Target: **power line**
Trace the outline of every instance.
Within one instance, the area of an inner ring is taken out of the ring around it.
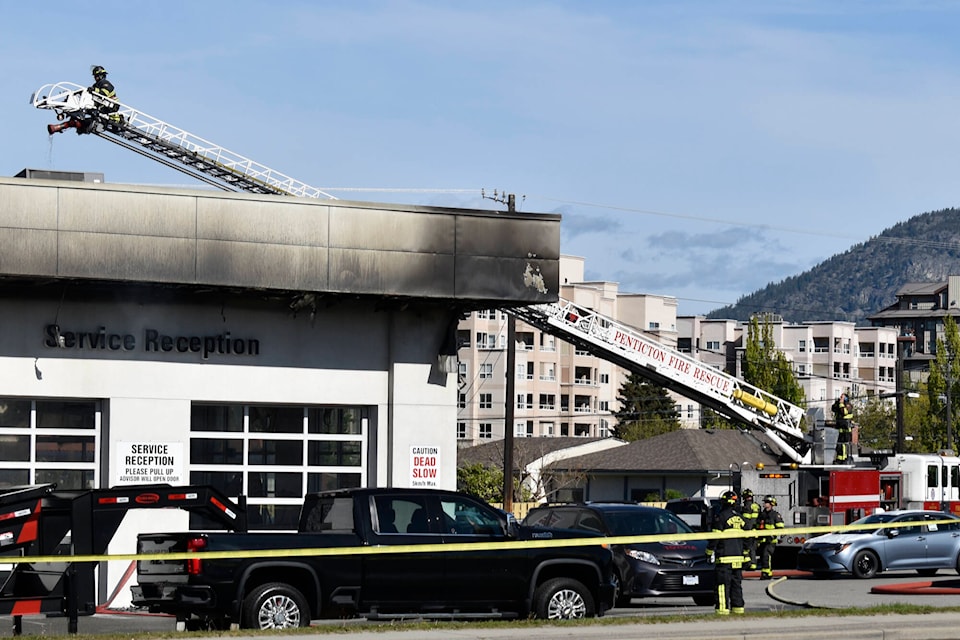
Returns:
[[[478,188],[472,189],[421,188],[395,188],[373,187],[325,187],[324,191],[351,192],[373,192],[396,193],[447,193],[451,194],[464,193],[473,193],[479,195],[482,190]]]

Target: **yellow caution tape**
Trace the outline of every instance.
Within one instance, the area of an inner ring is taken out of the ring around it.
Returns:
[[[0,556],[0,564],[36,564],[74,562],[135,561],[207,560],[241,558],[312,557],[413,553],[478,551],[512,549],[624,545],[646,543],[660,543],[667,544],[701,540],[808,535],[922,526],[956,524],[957,519],[914,522],[892,522],[868,524],[770,529],[739,530],[733,529],[720,532],[703,532],[684,534],[665,534],[633,536],[569,538],[549,538],[518,541],[445,543],[316,548],[205,551],[140,554],[44,555],[38,556]]]

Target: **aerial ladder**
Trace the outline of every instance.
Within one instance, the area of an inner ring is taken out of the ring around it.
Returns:
[[[802,408],[660,343],[632,327],[561,298],[556,302],[509,309],[509,313],[533,327],[569,342],[591,353],[700,403],[737,422],[762,430],[784,455],[798,463],[809,464],[812,459],[812,446],[805,436],[802,424],[804,413]]]
[[[48,133],[52,134],[74,128],[78,134],[90,134],[111,142],[225,191],[242,191],[252,193],[335,199],[332,195],[272,169],[131,107],[94,93],[81,86],[66,82],[43,85],[30,98],[35,108],[53,110],[61,123],[48,125]]]
[[[530,325],[581,347],[596,356],[605,359],[706,406],[735,421],[761,429],[784,454],[799,463],[810,463],[812,455],[810,444],[804,435],[801,423],[804,413],[801,408],[734,377],[663,345],[633,328],[561,298],[557,303],[540,304],[507,311]],[[99,95],[73,83],[62,82],[43,86],[31,96],[31,102],[35,108],[53,110],[61,123],[48,125],[50,135],[73,128],[80,134],[95,135],[223,190],[267,194],[336,199],[333,196],[126,105]]]

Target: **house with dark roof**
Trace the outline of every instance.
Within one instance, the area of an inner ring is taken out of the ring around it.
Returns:
[[[684,495],[717,495],[731,486],[734,474],[746,465],[777,466],[778,460],[776,450],[761,432],[752,430],[726,429],[682,429],[603,451],[565,459],[554,463],[544,470],[544,484],[549,488],[556,487],[549,499],[560,501],[596,501],[609,500],[644,501],[665,499],[668,489]],[[571,477],[583,479],[575,487],[570,481]]]
[[[611,439],[592,441],[589,445],[598,449],[588,452],[564,449],[563,439],[583,442],[583,438],[524,438],[516,440],[515,467],[518,471],[536,463],[547,500],[554,502],[579,501],[644,501],[665,499],[669,489],[684,495],[717,495],[731,486],[734,474],[747,465],[775,467],[779,462],[774,448],[761,431],[732,429],[681,429],[670,433],[628,443]],[[503,465],[502,440],[460,450],[459,466],[480,462],[489,466]],[[609,446],[598,448],[605,440]],[[497,444],[500,449],[488,448]]]
[[[514,474],[529,491],[531,495],[541,501],[549,498],[545,484],[544,470],[548,469],[552,464],[560,464],[567,458],[598,454],[611,449],[627,446],[625,441],[613,438],[553,437],[540,437],[536,438],[518,438],[514,440],[513,457]],[[504,463],[504,440],[492,440],[479,445],[459,449],[457,465],[460,468],[477,464],[502,470]],[[554,478],[551,482],[552,491],[556,491],[559,486],[569,483],[578,484],[580,476],[575,474],[568,474],[562,478]]]

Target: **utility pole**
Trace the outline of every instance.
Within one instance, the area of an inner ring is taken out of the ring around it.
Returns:
[[[915,337],[912,335],[898,335],[897,340],[898,349],[897,354],[895,386],[896,414],[896,448],[895,453],[899,454],[904,452],[905,429],[904,424],[904,397],[905,393],[903,384],[904,370],[903,362],[906,343],[915,343]]]
[[[947,353],[946,380],[946,428],[947,450],[953,452],[953,436],[952,413],[952,394],[953,378],[952,371],[954,354],[948,349]]]
[[[506,371],[504,425],[503,480],[503,510],[511,514],[513,509],[514,497],[514,479],[513,475],[514,461],[514,443],[516,359],[516,346],[515,342],[516,318],[508,312],[507,317]],[[499,193],[495,189],[492,197],[487,196],[482,189],[482,197],[507,204],[508,213],[516,213],[516,199],[514,194]]]
[[[514,496],[513,475],[514,424],[515,420],[515,387],[516,373],[515,332],[516,320],[513,315],[507,313],[507,343],[505,407],[504,430],[504,457],[503,480],[503,509],[509,513],[513,511],[513,500]]]

